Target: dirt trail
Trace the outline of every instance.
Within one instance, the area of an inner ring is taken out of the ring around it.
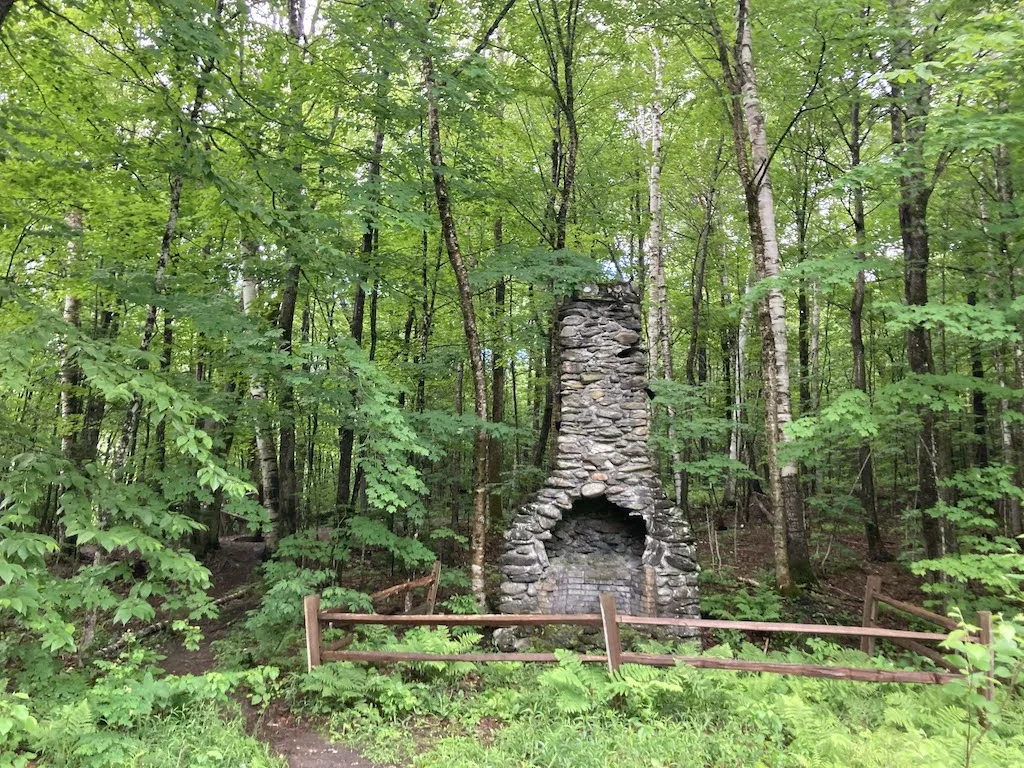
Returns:
[[[262,717],[247,707],[247,723],[252,734],[269,744],[273,752],[285,759],[291,768],[378,768],[372,763],[342,744],[327,741],[308,725],[296,720],[289,713],[273,708]],[[259,602],[254,594],[248,593],[221,606],[219,618],[202,622],[204,637],[197,651],[189,651],[176,642],[167,643],[160,650],[166,657],[161,665],[169,675],[202,674],[215,669],[216,661],[212,648],[213,641],[223,638]],[[219,550],[208,557],[205,563],[210,570],[213,587],[210,594],[215,599],[231,594],[256,581],[264,544],[237,539],[222,539]]]

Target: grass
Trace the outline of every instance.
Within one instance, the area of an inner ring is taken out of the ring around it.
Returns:
[[[71,768],[105,766],[123,768],[285,768],[286,762],[270,754],[267,745],[247,735],[241,718],[228,716],[218,706],[202,705],[175,712],[143,718],[136,727],[129,730],[98,728],[85,717],[76,717],[71,710],[64,717],[47,722],[34,749],[38,754],[38,767],[57,766]]]

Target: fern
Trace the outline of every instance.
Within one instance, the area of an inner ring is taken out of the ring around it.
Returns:
[[[386,645],[388,650],[417,652],[436,654],[459,654],[468,652],[476,647],[483,637],[479,632],[467,631],[454,636],[448,627],[435,628],[419,627],[408,631],[401,640]],[[460,679],[476,670],[476,666],[470,662],[414,662],[402,666],[414,671],[419,676],[425,679],[442,678],[450,681]]]
[[[331,711],[339,705],[345,706],[363,699],[366,695],[368,675],[365,669],[350,663],[340,662],[323,665],[316,668],[302,678],[298,686],[299,691],[307,697],[311,708],[315,711]]]
[[[592,711],[609,700],[614,695],[608,682],[608,677],[604,673],[585,666],[576,655],[566,651],[555,651],[559,665],[542,673],[537,679],[542,691],[552,696],[553,703],[558,710],[566,714],[579,714]]]

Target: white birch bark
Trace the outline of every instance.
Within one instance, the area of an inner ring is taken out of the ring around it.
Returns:
[[[648,294],[648,325],[650,370],[652,375],[658,376],[667,381],[673,378],[670,323],[667,301],[667,288],[664,263],[663,206],[661,183],[663,126],[662,120],[663,110],[661,99],[663,87],[663,70],[660,49],[650,33],[654,81],[653,98],[643,125],[649,147],[648,189],[650,212],[650,226],[645,251],[647,273],[650,283]],[[676,504],[685,508],[683,473],[679,468],[683,459],[678,450],[672,454],[674,495]],[[670,406],[667,410],[669,440],[675,444],[675,411]]]
[[[270,524],[270,530],[265,533],[265,541],[268,549],[273,550],[277,547],[279,526],[279,513],[277,501],[278,483],[278,467],[275,441],[272,431],[266,425],[263,413],[268,397],[266,384],[258,373],[253,373],[250,379],[250,398],[254,401],[257,410],[256,419],[255,436],[260,467],[263,502]],[[243,313],[251,317],[258,294],[259,280],[252,275],[250,262],[257,256],[258,246],[254,241],[247,241],[242,245],[246,252],[246,259],[243,263],[241,291]]]
[[[759,100],[753,59],[749,0],[738,0],[740,91],[750,150],[750,167],[755,187],[762,242],[762,279],[773,280],[778,277],[781,267],[773,194],[769,170],[769,153],[765,123]],[[765,299],[772,347],[773,369],[768,379],[774,390],[768,400],[772,411],[768,420],[774,431],[776,444],[781,445],[789,441],[785,428],[792,421],[785,303],[783,293],[777,285],[768,289]],[[779,466],[782,501],[788,526],[787,541],[791,567],[797,582],[811,579],[797,465],[793,460]]]
[[[81,372],[72,352],[67,336],[60,340],[60,375],[61,389],[60,393],[61,437],[62,456],[74,462],[78,457],[76,449],[79,438],[79,429],[78,418],[81,414]],[[82,232],[82,215],[80,211],[71,211],[65,217],[65,222],[74,235],[67,243],[69,274],[77,255],[77,238]],[[80,328],[80,299],[69,292],[65,297],[63,313],[63,318],[70,330]]]

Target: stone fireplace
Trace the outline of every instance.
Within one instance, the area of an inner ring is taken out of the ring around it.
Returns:
[[[600,592],[613,592],[620,614],[693,618],[699,615],[696,552],[685,516],[664,495],[648,445],[650,413],[644,350],[641,345],[640,301],[630,283],[586,285],[562,308],[559,330],[561,351],[560,416],[554,469],[534,498],[519,510],[506,535],[506,549],[501,558],[500,609],[506,613],[597,613]]]

